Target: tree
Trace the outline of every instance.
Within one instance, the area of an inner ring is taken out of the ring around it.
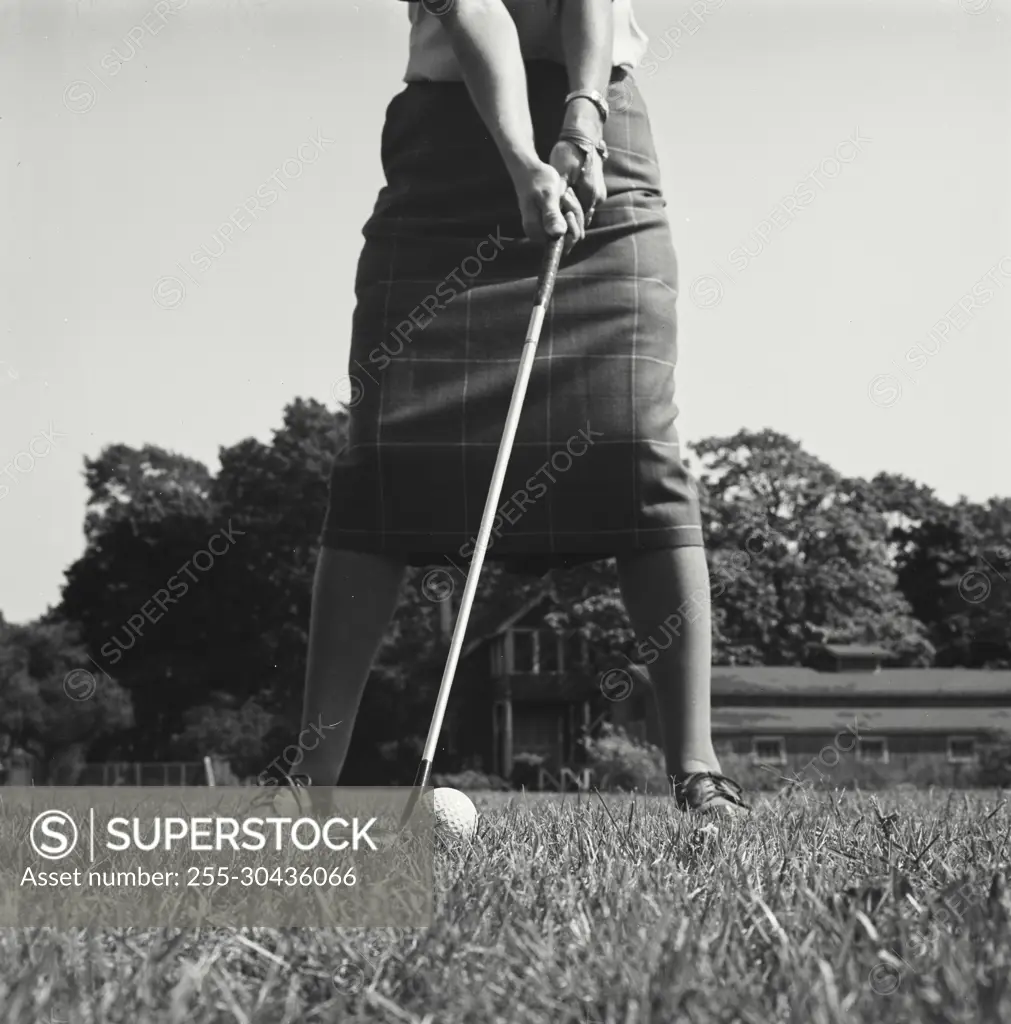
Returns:
[[[220,585],[220,574],[194,568],[194,555],[204,568],[208,541],[220,528],[210,496],[211,474],[198,462],[149,445],[137,450],[114,444],[84,466],[90,492],[85,527],[86,551],[67,571],[59,613],[80,627],[81,636],[105,685],[120,682],[132,696],[135,726],[119,755],[145,761],[169,757],[169,738],[182,713],[204,693],[203,658],[214,642],[214,620],[229,600]]]
[[[216,478],[195,461],[148,446],[138,451],[122,445],[111,446],[85,468],[90,490],[86,552],[68,571],[61,610],[81,624],[88,646],[103,671],[120,679],[134,696],[137,722],[132,739],[133,756],[141,760],[176,755],[176,736],[193,724],[187,714],[215,691],[243,700],[265,693],[269,704],[272,688],[290,689],[300,672],[291,663],[302,658],[312,576],[312,561],[325,507],[329,464],[342,441],[346,415],[336,417],[317,402],[298,402],[289,407],[271,445],[248,439],[220,452],[222,469]]]
[[[289,745],[297,732],[305,669],[313,576],[327,501],[331,463],[346,439],[347,415],[336,418],[318,403],[298,401],[285,411],[284,424],[269,447],[249,440],[221,453],[222,468],[213,486],[214,501],[222,514],[240,522],[247,535],[242,559],[228,566],[228,587],[235,596],[230,622],[218,639],[229,660],[215,676],[215,687],[241,700],[252,699],[275,716],[274,726],[265,739],[266,754],[260,770]],[[434,578],[426,567],[408,571],[395,614],[378,652],[359,713],[344,784],[365,784],[380,779],[410,783],[448,651],[441,628],[440,587],[425,586]],[[471,620],[476,622],[491,604],[512,598],[519,603],[531,585],[509,579],[495,563],[486,563]],[[453,592],[446,603],[457,608],[465,580],[458,572],[438,582]]]
[[[936,652],[936,663],[943,666],[1006,667],[1011,663],[1011,500],[994,498],[982,505],[963,498],[949,507],[929,490],[899,476],[880,474],[868,485],[868,500],[884,512],[892,527],[891,540],[899,587],[917,618],[924,623]]]
[[[813,646],[825,640],[871,642],[887,647],[903,665],[928,664],[934,654],[925,630],[898,589],[888,550],[889,528],[881,512],[867,501],[866,484],[843,477],[790,438],[770,430],[758,432],[741,431],[730,437],[706,439],[693,447],[702,462],[701,479],[710,519],[709,540],[715,579],[725,575],[723,565],[739,565],[716,604],[718,626],[725,650],[740,650],[767,664],[802,664],[810,657]]]
[[[66,784],[74,781],[87,756],[101,753],[103,742],[131,724],[131,708],[128,694],[114,681],[97,679],[74,627],[49,615],[46,620],[21,626],[0,625],[0,732],[5,737],[4,746],[22,747],[48,766],[47,781]]]
[[[85,535],[88,542],[101,539],[115,523],[126,522],[136,536],[143,524],[161,521],[171,512],[199,517],[207,514],[211,474],[201,463],[151,445],[136,449],[118,443],[106,447],[97,459],[85,459],[85,475],[89,493],[85,523]]]
[[[276,725],[276,716],[264,709],[253,699],[247,700],[240,705],[230,694],[211,694],[208,700],[184,711],[182,731],[175,737],[175,751],[181,758],[197,761],[207,756],[225,761],[239,777],[257,776],[263,769],[263,749],[264,739]]]
[[[80,637],[110,695],[119,683],[133,701],[135,726],[118,739],[105,728],[100,747],[136,760],[225,755],[244,773],[256,775],[294,741],[301,702],[314,571],[334,458],[346,441],[349,416],[300,399],[288,406],[269,444],[249,438],[222,450],[216,476],[196,461],[155,448],[113,445],[85,465],[90,492],[84,555],[68,570],[61,608],[39,625],[57,628],[62,617],[80,625]],[[989,570],[986,600],[970,600],[973,567],[985,556],[1011,569],[1011,520],[1008,501],[948,507],[929,490],[899,476],[880,475],[872,481],[845,478],[789,438],[771,431],[741,433],[698,443],[700,498],[712,579],[715,661],[724,664],[801,664],[825,638],[881,643],[904,664],[929,664],[936,643],[957,663],[1000,665],[1009,655],[1009,588]],[[395,617],[381,645],[359,716],[344,783],[410,782],[448,652],[442,626],[446,608],[457,608],[465,577],[454,572],[448,602],[432,589],[429,569],[413,569],[407,574]],[[493,561],[485,565],[471,621],[507,614],[550,585],[560,604],[548,623],[557,629],[577,628],[589,637],[598,667],[635,652],[612,560],[552,574],[548,581],[510,577]],[[12,702],[31,718],[32,698],[11,686]]]
[[[982,504],[960,501],[957,507],[974,524],[976,544],[966,552],[969,564],[963,563],[964,570],[949,588],[949,604],[954,610],[947,620],[965,622],[969,643],[962,663],[974,667],[1011,669],[1011,499],[994,497]]]
[[[268,444],[249,438],[220,451],[221,471],[214,477],[191,460],[154,449],[108,448],[87,468],[91,495],[87,550],[68,572],[61,610],[81,623],[88,646],[99,665],[134,694],[137,719],[128,754],[138,760],[197,756],[210,750],[240,758],[255,776],[289,744],[298,732],[314,569],[327,501],[331,463],[346,438],[347,415],[311,401],[296,401],[285,410],[282,424]],[[413,752],[429,718],[446,653],[440,626],[440,603],[425,595],[425,569],[408,573],[396,616],[382,644],[363,704],[350,761],[363,781],[373,781],[389,766],[379,751],[395,744]],[[229,530],[236,543],[205,572],[197,571],[185,594],[152,623],[153,599],[214,533]],[[491,564],[483,575],[474,617],[514,586]],[[457,602],[464,579],[454,579]]]
[[[698,458],[698,491],[711,578],[714,660],[716,664],[802,664],[811,656],[812,648],[828,639],[879,643],[889,648],[902,664],[928,664],[933,654],[924,630],[899,590],[889,551],[889,526],[883,514],[880,498],[866,482],[846,479],[789,438],[769,430],[706,439],[692,446]],[[602,664],[624,657],[636,658],[631,630],[623,609],[613,561],[555,576],[564,608],[555,618],[559,625],[576,626],[592,639]]]

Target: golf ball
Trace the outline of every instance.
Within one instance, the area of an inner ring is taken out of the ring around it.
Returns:
[[[478,814],[472,801],[463,793],[454,789],[442,787],[433,789],[428,798],[434,814],[436,831],[449,838],[471,840],[476,832]]]

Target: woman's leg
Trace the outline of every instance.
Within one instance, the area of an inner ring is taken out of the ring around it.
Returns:
[[[371,666],[395,610],[405,571],[405,562],[380,556],[321,548],[314,583],[300,744],[305,756],[289,769],[293,774],[308,775],[315,785],[331,786],[337,784],[351,740],[354,723]]]
[[[678,776],[697,771],[721,772],[711,737],[711,622],[709,576],[704,549],[699,546],[646,551],[619,557],[616,563],[625,606],[639,642],[658,655],[648,667],[656,697],[669,776]]]

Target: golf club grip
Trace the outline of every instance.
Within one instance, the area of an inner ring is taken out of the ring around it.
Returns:
[[[565,238],[563,236],[549,242],[548,246],[545,252],[539,277],[534,306],[546,307],[550,300],[554,289],[564,245]]]

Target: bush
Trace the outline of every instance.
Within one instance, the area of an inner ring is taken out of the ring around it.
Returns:
[[[268,752],[266,742],[272,730],[278,727],[277,717],[259,705],[254,698],[240,704],[229,694],[214,694],[207,702],[191,708],[183,714],[183,730],[173,737],[173,753],[181,760],[201,761],[205,755],[210,755],[216,761],[226,762],[240,777],[259,774],[272,760],[273,754]]]
[[[664,756],[661,750],[655,746],[631,738],[624,730],[609,723],[604,723],[599,736],[585,738],[584,743],[588,758],[588,766],[592,768],[596,784],[602,791],[624,791],[665,794],[670,791]]]
[[[469,770],[454,774],[432,775],[432,782],[437,787],[443,787],[466,791],[488,790],[497,791],[507,791],[511,789],[508,783],[499,776],[472,770]]]

